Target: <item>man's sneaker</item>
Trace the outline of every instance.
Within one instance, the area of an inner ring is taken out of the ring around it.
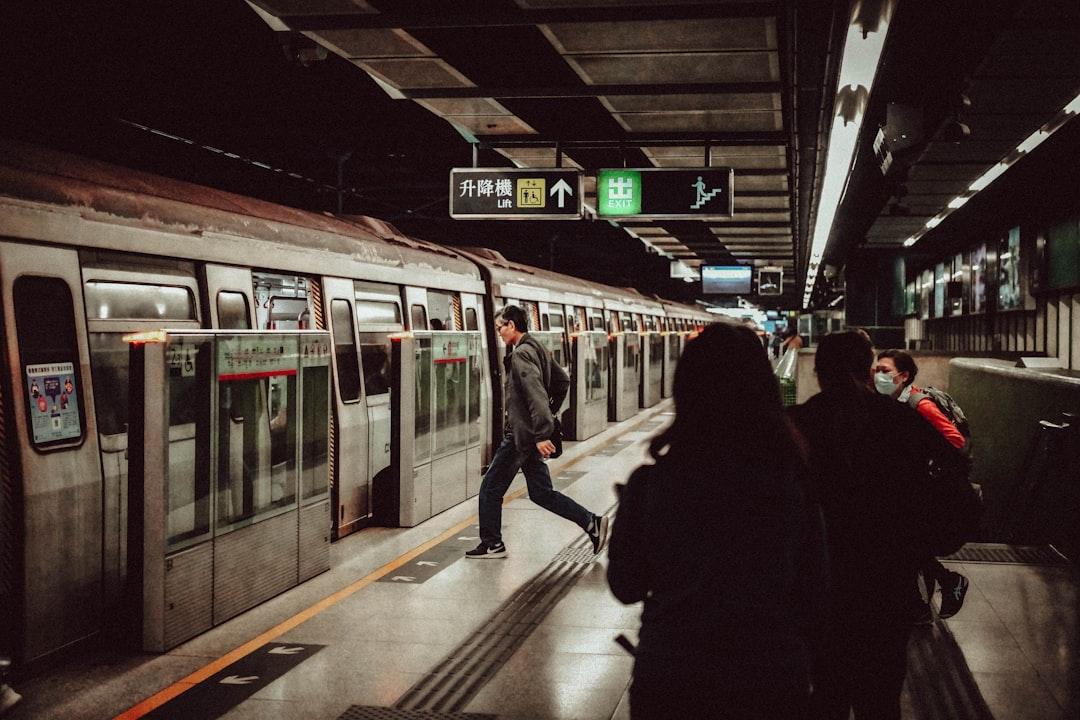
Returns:
[[[968,578],[958,573],[949,572],[943,582],[939,582],[942,594],[939,616],[944,619],[954,616],[962,607],[969,584]]]
[[[481,541],[477,547],[465,553],[466,558],[475,559],[505,558],[507,554],[506,546],[502,541],[491,545]]]
[[[587,533],[592,543],[594,554],[597,554],[605,548],[608,538],[610,521],[608,517],[594,515],[591,522]]]

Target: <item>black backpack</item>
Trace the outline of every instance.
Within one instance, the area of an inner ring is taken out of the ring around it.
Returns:
[[[972,436],[968,421],[963,411],[953,398],[945,391],[932,387],[928,387],[919,392],[912,392],[907,399],[911,408],[916,409],[919,403],[925,398],[931,399],[947,419],[954,425],[964,438],[965,442],[963,449],[969,453]]]

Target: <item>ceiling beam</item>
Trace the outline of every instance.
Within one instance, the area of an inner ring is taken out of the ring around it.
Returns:
[[[593,85],[533,87],[492,87],[494,86],[408,89],[400,91],[409,99],[503,98],[561,98],[607,96],[697,95],[715,95],[757,93],[779,93],[783,87],[777,82],[733,82],[725,83],[642,84]]]
[[[614,20],[612,7],[575,7],[535,10],[519,9],[507,4],[477,12],[469,8],[461,8],[455,3],[444,3],[445,15],[431,12],[436,5],[424,3],[423,9],[397,8],[392,12],[312,15],[276,15],[274,9],[259,0],[252,0],[266,12],[280,18],[291,30],[368,29],[428,29],[517,27],[547,24],[609,23]],[[780,2],[677,4],[658,6],[636,5],[626,19],[640,22],[766,17],[774,17],[779,13]]]
[[[787,134],[781,131],[717,132],[626,133],[616,139],[604,136],[568,138],[546,138],[535,135],[476,135],[476,140],[485,148],[516,147],[554,147],[557,143],[561,149],[617,149],[621,147],[672,146],[684,146],[688,144],[741,145],[763,145],[768,146],[783,145],[787,140]],[[785,174],[786,170],[778,173]]]

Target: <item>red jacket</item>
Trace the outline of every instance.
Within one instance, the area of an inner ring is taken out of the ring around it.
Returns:
[[[965,439],[955,426],[941,411],[933,400],[925,396],[918,404],[916,408],[920,415],[932,425],[950,444],[959,449],[965,444]],[[919,393],[923,391],[912,384],[910,392]]]

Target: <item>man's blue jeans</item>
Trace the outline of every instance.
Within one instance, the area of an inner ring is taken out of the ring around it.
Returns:
[[[518,470],[522,470],[526,479],[529,497],[537,505],[574,523],[586,531],[592,519],[592,513],[571,499],[553,488],[548,468],[535,447],[525,452],[518,452],[512,437],[506,436],[501,442],[483,479],[479,495],[480,539],[486,544],[491,545],[501,542],[502,501]]]

